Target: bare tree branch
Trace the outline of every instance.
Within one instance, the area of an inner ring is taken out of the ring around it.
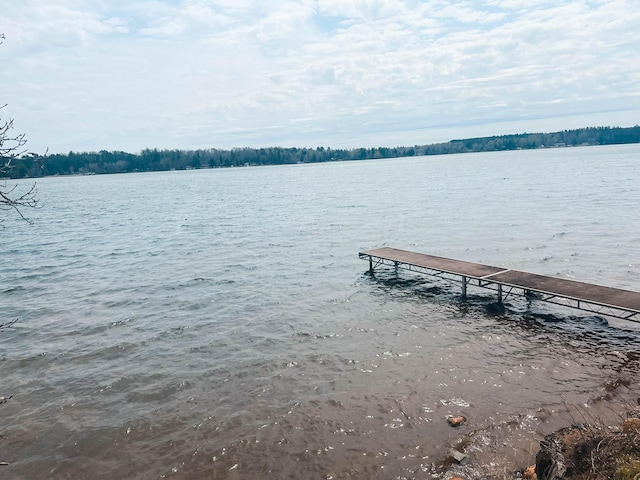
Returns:
[[[3,120],[0,119],[0,178],[9,176],[13,167],[12,161],[27,152],[23,147],[26,143],[25,133],[15,134],[11,132],[13,128],[13,119]],[[20,191],[17,184],[10,185],[5,180],[0,186],[0,210],[15,210],[22,219],[28,222],[31,222],[22,212],[21,208],[39,208],[39,202],[35,183],[30,186],[26,191]],[[5,39],[4,34],[0,34],[0,39]],[[6,107],[6,104],[0,106],[0,110]]]
[[[4,330],[6,328],[10,327],[15,324],[18,320],[19,319],[15,319],[8,322],[1,324],[0,325],[0,331]]]
[[[0,120],[0,159],[2,159],[2,164],[0,167],[0,173],[7,173],[10,168],[11,160],[26,152],[26,150],[20,150],[26,142],[25,134],[19,134],[11,136],[9,132],[13,129],[13,119],[8,119],[3,124]],[[0,109],[4,108],[8,105],[7,104],[0,106]]]
[[[37,196],[36,183],[32,184],[26,192],[21,193],[17,193],[13,196],[18,185],[8,186],[5,181],[5,185],[0,185],[0,210],[13,209],[17,212],[22,219],[30,223],[32,222],[26,217],[24,215],[20,209],[23,207],[36,208],[40,208],[39,199]]]

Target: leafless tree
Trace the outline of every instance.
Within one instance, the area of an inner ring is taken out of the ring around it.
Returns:
[[[13,128],[13,119],[3,120],[0,117],[0,179],[9,177],[13,167],[12,162],[20,156],[26,154],[26,150],[23,148],[26,142],[25,133],[15,134],[12,132]],[[21,208],[37,208],[39,205],[35,183],[25,189],[20,189],[17,184],[10,184],[5,180],[0,182],[0,210],[14,210],[19,214],[21,218],[29,222],[22,212]],[[0,34],[0,39],[5,39],[4,34]],[[1,111],[7,104],[0,106]]]

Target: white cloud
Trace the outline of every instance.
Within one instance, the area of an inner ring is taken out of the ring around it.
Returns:
[[[443,131],[462,138],[466,132],[506,133],[526,124],[529,132],[533,121],[540,131],[566,117],[566,128],[605,123],[622,124],[615,119],[634,119],[640,112],[637,89],[640,79],[640,43],[636,34],[640,11],[634,1],[534,1],[525,3],[499,0],[493,2],[392,0],[185,0],[140,2],[72,0],[24,0],[2,10],[0,17],[7,39],[0,49],[0,58],[13,68],[0,70],[4,101],[10,103],[9,111],[37,149],[60,151],[105,148],[135,150],[152,146],[186,148],[259,145],[340,145],[422,143],[442,140]]]

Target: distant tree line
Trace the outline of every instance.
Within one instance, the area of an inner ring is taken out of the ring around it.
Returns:
[[[314,148],[252,148],[181,150],[146,149],[136,154],[118,151],[109,151],[55,154],[42,157],[27,155],[14,159],[12,163],[11,178],[30,178],[50,175],[122,173],[265,165],[275,165],[370,159],[477,152],[571,146],[640,143],[640,125],[628,128],[614,127],[594,127],[550,133],[527,133],[455,140],[449,142],[409,147],[338,149],[320,147]]]

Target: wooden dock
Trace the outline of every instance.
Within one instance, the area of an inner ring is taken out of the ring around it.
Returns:
[[[386,247],[360,252],[359,257],[369,261],[369,270],[372,275],[378,265],[386,265],[418,272],[461,283],[463,299],[467,294],[467,286],[471,285],[497,291],[499,304],[510,294],[524,295],[539,300],[640,323],[640,292],[632,291],[502,268]]]

